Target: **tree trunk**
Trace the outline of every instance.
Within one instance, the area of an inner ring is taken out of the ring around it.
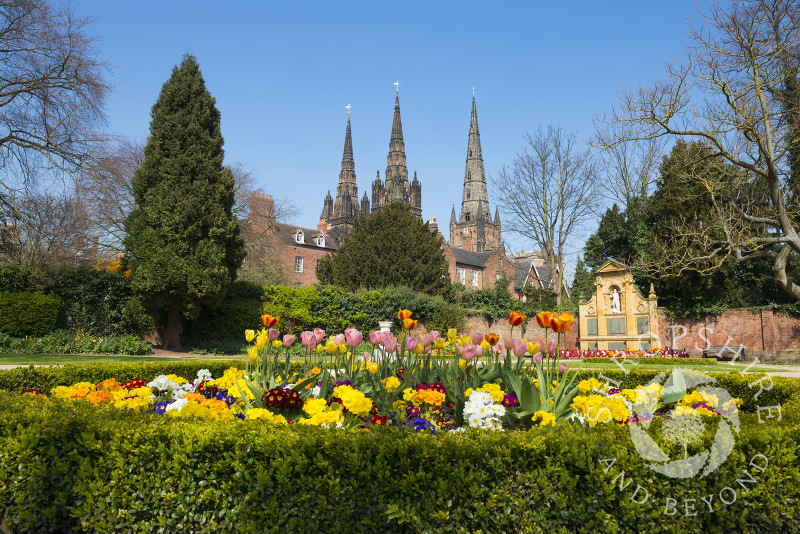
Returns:
[[[166,350],[172,350],[181,351],[182,347],[180,339],[181,329],[181,299],[179,295],[172,294],[169,299],[167,318],[167,322],[164,333],[162,348]]]

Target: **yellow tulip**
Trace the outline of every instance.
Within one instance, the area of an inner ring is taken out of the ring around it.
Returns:
[[[540,347],[539,346],[538,342],[532,341],[534,342],[528,342],[527,345],[527,350],[528,354],[533,355],[539,352]]]
[[[459,359],[458,366],[463,370],[465,369],[467,364],[466,360],[462,359]]]
[[[251,329],[247,329],[246,331],[245,329],[245,336],[248,343],[252,342],[256,335],[255,331]]]
[[[277,348],[281,347],[283,343],[282,342],[281,340],[273,340],[272,343],[273,347],[277,349]]]
[[[258,357],[258,350],[256,346],[251,346],[247,348],[247,352],[249,356],[251,362],[253,362],[257,361]]]
[[[339,350],[339,346],[336,343],[335,339],[331,336],[326,342],[324,348],[329,354],[332,354]]]
[[[447,337],[450,342],[452,343],[455,338],[457,338],[457,330],[454,328],[450,328],[447,333]]]
[[[442,349],[448,345],[448,343],[442,338],[437,338],[434,344],[437,349]]]
[[[379,366],[374,362],[367,362],[366,367],[369,372],[373,374],[377,374],[379,371]]]
[[[318,354],[324,350],[324,346],[322,344],[318,344],[315,349],[316,353]]]
[[[484,339],[481,343],[481,347],[484,351],[491,350],[491,345],[488,341]]]
[[[472,342],[471,336],[464,334],[459,340],[460,344],[463,346],[467,344],[471,344]]]
[[[261,335],[261,333],[259,333],[255,341],[255,347],[260,351],[265,345],[269,338],[265,335]]]
[[[418,343],[415,348],[414,351],[415,354],[420,354],[423,352],[424,346],[421,344],[423,343]]]

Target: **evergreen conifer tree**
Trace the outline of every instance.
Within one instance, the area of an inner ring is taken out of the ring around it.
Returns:
[[[428,225],[412,214],[405,203],[392,203],[375,213],[357,220],[353,230],[336,253],[320,260],[317,276],[321,282],[336,285],[353,290],[360,288],[375,289],[396,286],[404,286],[430,294],[443,294],[449,285],[448,265],[441,247],[441,237],[429,230]]]
[[[125,246],[133,278],[133,286],[144,298],[150,309],[166,319],[163,341],[164,349],[180,348],[181,315],[188,318],[196,317],[203,307],[216,304],[233,280],[246,252],[232,208],[234,201],[234,179],[231,171],[223,167],[223,140],[220,130],[220,114],[215,105],[215,100],[207,90],[196,59],[187,54],[165,84],[151,112],[150,134],[144,152],[144,159],[133,180],[135,207],[127,220]]]

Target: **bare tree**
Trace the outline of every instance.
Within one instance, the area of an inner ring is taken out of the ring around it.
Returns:
[[[43,0],[0,0],[0,166],[5,171],[0,181],[0,200],[13,212],[15,195],[9,193],[21,191],[21,183],[42,176],[42,168],[73,173],[85,163],[98,137],[95,128],[103,119],[102,107],[108,88],[103,78],[106,66],[98,57],[91,37],[84,32],[89,20],[75,17],[68,6],[55,7]]]
[[[574,131],[568,131],[558,126],[540,125],[537,131],[525,137],[527,145],[515,158],[512,164],[503,167],[498,177],[492,181],[506,229],[533,241],[543,253],[544,260],[554,277],[553,287],[559,305],[563,299],[563,262],[570,240],[586,221],[593,217],[597,201],[596,164],[588,148],[581,146]]]
[[[602,121],[614,126],[615,133],[603,142],[604,147],[614,147],[634,139],[687,138],[709,146],[709,158],[721,157],[737,170],[725,184],[710,179],[704,183],[715,202],[712,224],[682,229],[682,247],[670,247],[682,253],[673,257],[673,264],[702,270],[721,263],[726,256],[743,263],[762,257],[771,260],[774,280],[788,294],[800,300],[800,286],[786,274],[789,257],[800,253],[800,237],[795,213],[799,201],[789,193],[790,152],[797,151],[800,138],[793,120],[800,112],[795,101],[785,99],[788,76],[795,82],[800,62],[800,10],[793,0],[732,0],[729,6],[712,5],[701,26],[692,30],[693,43],[684,62],[667,64],[665,79],[621,93],[618,105]]]
[[[121,137],[115,137],[107,140],[94,155],[90,162],[82,169],[77,184],[78,194],[87,207],[94,230],[100,236],[99,245],[101,251],[116,253],[125,252],[122,242],[126,234],[125,223],[134,206],[132,179],[135,172],[141,164],[144,156],[144,146],[139,142]],[[234,176],[234,199],[233,213],[239,220],[247,217],[250,196],[255,187],[255,176],[240,163],[226,166]]]
[[[598,171],[603,178],[598,180],[598,193],[611,203],[618,203],[625,210],[636,199],[645,200],[652,191],[657,179],[659,167],[667,142],[667,138],[635,139],[620,143],[608,142],[618,134],[611,128],[603,128],[599,124],[592,144],[603,147]]]
[[[15,211],[5,213],[4,225],[0,231],[0,257],[5,261],[21,265],[38,265],[63,263],[82,264],[93,263],[96,258],[96,244],[90,236],[90,225],[85,206],[77,196],[46,193],[33,193],[21,198],[15,198]]]

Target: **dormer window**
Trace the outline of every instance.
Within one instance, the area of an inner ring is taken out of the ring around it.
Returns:
[[[304,243],[304,235],[302,231],[298,230],[295,235],[295,241],[298,243]]]
[[[321,247],[324,247],[325,245],[325,238],[323,234],[320,234],[317,238],[317,245]]]

